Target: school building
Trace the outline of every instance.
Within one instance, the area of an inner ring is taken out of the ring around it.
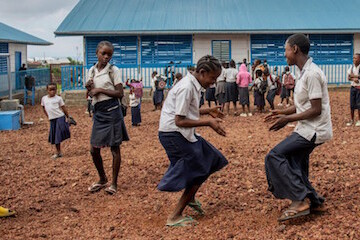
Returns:
[[[165,68],[169,66],[177,71],[184,72],[187,66],[196,64],[199,58],[207,54],[213,55],[221,60],[228,61],[233,58],[236,62],[240,62],[245,58],[251,63],[257,58],[266,59],[270,66],[280,66],[280,70],[287,64],[284,55],[284,44],[287,37],[291,34],[300,32],[308,35],[311,42],[311,55],[316,63],[321,66],[328,78],[329,83],[340,84],[347,84],[346,70],[352,63],[352,57],[355,52],[360,52],[360,26],[357,20],[359,0],[319,0],[315,1],[309,0],[298,1],[288,0],[262,0],[256,1],[248,0],[134,0],[81,0],[63,21],[55,32],[55,36],[83,36],[84,50],[84,68],[89,69],[97,60],[95,53],[97,44],[102,40],[107,40],[113,43],[115,47],[112,63],[122,69],[124,78],[142,78],[146,86],[150,86],[150,76],[153,69],[165,74]],[[64,73],[73,74],[82,70],[71,70],[63,68]],[[69,77],[65,76],[62,81],[68,81]]]
[[[22,90],[24,86],[23,78],[20,77],[25,75],[19,73],[20,67],[27,62],[27,45],[34,45],[47,46],[53,44],[51,43],[39,38],[19,30],[0,22],[0,97],[4,95],[8,94],[9,83],[8,78],[8,73],[10,73],[10,77],[12,84],[12,91]],[[50,74],[49,69],[40,69],[38,70],[28,70],[27,73],[32,75],[36,78],[36,82],[38,86],[44,81],[50,81]],[[8,58],[3,54],[8,54],[11,56]],[[10,59],[10,64],[7,63]]]

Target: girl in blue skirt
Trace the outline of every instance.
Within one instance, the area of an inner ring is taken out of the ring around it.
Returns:
[[[101,148],[110,146],[113,158],[112,184],[104,190],[111,195],[117,193],[117,180],[121,162],[120,147],[122,141],[128,141],[129,139],[124,122],[119,99],[123,97],[123,87],[121,79],[121,74],[119,70],[116,66],[112,66],[109,62],[114,52],[114,46],[109,41],[102,41],[97,45],[96,53],[98,61],[89,71],[90,75],[86,85],[89,95],[93,97],[92,102],[94,106],[93,125],[91,136],[91,153],[94,164],[98,172],[100,178],[98,182],[92,184],[88,189],[92,193],[106,187],[108,181],[103,166],[103,161],[100,152]]]
[[[56,95],[57,87],[55,83],[51,83],[47,85],[47,89],[48,95],[42,97],[41,104],[43,106],[43,110],[45,114],[50,120],[50,128],[48,140],[51,144],[55,145],[56,149],[56,153],[50,158],[54,159],[62,157],[61,148],[60,143],[70,137],[69,124],[66,120],[65,115],[68,119],[70,117],[66,108],[63,100],[60,96]]]
[[[185,226],[194,220],[190,217],[183,217],[182,213],[186,206],[189,206],[201,214],[204,214],[199,201],[195,200],[195,195],[202,184],[211,174],[221,169],[228,163],[225,157],[213,146],[200,136],[195,133],[195,128],[202,126],[209,126],[220,135],[225,136],[225,131],[220,124],[222,120],[218,118],[206,119],[200,119],[200,115],[210,114],[215,117],[222,115],[218,108],[199,109],[199,103],[201,95],[201,89],[206,88],[215,83],[222,70],[219,61],[215,58],[211,56],[204,56],[198,61],[196,70],[192,73],[188,73],[185,78],[172,88],[166,99],[161,113],[159,131],[159,138],[170,160],[170,165],[167,171],[158,185],[158,189],[162,191],[176,192],[185,189],[176,207],[167,220],[166,226]]]

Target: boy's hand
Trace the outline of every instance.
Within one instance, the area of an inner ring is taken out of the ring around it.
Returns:
[[[100,88],[95,88],[91,89],[91,91],[89,93],[90,96],[93,97],[99,94],[100,92],[101,94],[102,89]]]
[[[88,82],[87,80],[85,87],[89,92],[95,87],[94,84],[93,80],[89,80]]]
[[[218,118],[223,119],[225,117],[224,113],[220,111],[221,106],[216,106],[218,107],[210,108],[209,111],[209,115],[213,117],[214,118]]]
[[[215,118],[210,120],[209,126],[220,135],[222,136],[226,136],[226,133],[224,129],[224,128],[219,124],[224,121],[218,118]]]

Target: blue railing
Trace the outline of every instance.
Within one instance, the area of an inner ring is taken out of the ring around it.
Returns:
[[[164,76],[169,78],[168,85],[172,85],[174,75],[169,73],[167,77],[166,74],[166,66],[153,66],[149,65],[147,66],[139,67],[135,66],[125,67],[119,67],[121,77],[124,83],[128,79],[134,79],[138,80],[142,79],[145,88],[151,88],[151,76],[154,71]],[[73,90],[84,89],[85,84],[89,73],[90,66],[61,66],[61,72],[62,90]],[[187,72],[187,66],[180,65],[176,65],[171,68],[174,73],[181,72],[184,76]]]
[[[25,79],[26,76],[30,76],[34,77],[35,81],[35,85],[36,87],[45,86],[51,81],[50,74],[50,69],[48,68],[43,68],[39,69],[30,69],[21,71],[13,72],[11,74],[12,92],[21,91],[24,89]],[[0,96],[4,96],[9,94],[8,90],[9,86],[8,81],[8,74],[6,73],[0,73]]]

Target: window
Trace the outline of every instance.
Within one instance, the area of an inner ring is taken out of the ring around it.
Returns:
[[[141,39],[141,65],[165,65],[172,61],[175,63],[187,64],[188,65],[192,64],[192,35],[159,35],[157,36],[143,36]]]
[[[86,37],[86,54],[87,52],[86,60],[86,64],[90,67],[97,62],[96,50],[97,46],[100,41],[107,41],[111,42],[114,46],[114,52],[111,60],[111,64],[113,64],[119,67],[128,67],[133,65],[137,65],[137,36],[125,36],[123,37]]]
[[[0,57],[0,74],[7,73],[7,57]],[[0,53],[8,53],[8,43],[0,43]]]
[[[229,40],[213,40],[212,43],[212,55],[221,61],[229,62],[231,58],[231,41]]]
[[[309,55],[313,58],[315,63],[320,64],[335,64],[352,63],[353,47],[353,34],[310,34],[309,37],[311,45]],[[269,34],[267,35],[251,35],[251,59],[252,63],[256,58],[261,60],[266,59],[270,65],[287,65],[284,53],[284,44],[289,35],[285,34]]]

